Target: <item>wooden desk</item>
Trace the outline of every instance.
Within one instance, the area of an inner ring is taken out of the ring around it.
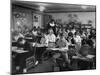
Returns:
[[[12,50],[13,52],[20,53],[25,53],[29,51],[21,50]]]
[[[18,47],[12,47],[11,51],[12,49],[12,52],[19,53],[24,53],[29,52],[24,50],[18,49],[16,48]]]
[[[67,52],[69,50],[66,48],[47,48],[47,50],[51,50],[56,51],[57,50],[63,52]]]
[[[87,55],[86,57],[74,56],[73,55],[72,59],[80,59],[81,60],[88,61],[94,58],[96,56],[92,55]]]
[[[95,64],[94,59],[95,56],[94,55],[87,55],[86,57],[74,56],[72,58],[72,62],[74,65],[75,68],[76,66],[76,70],[82,70],[93,69],[94,66],[95,68],[94,62]]]

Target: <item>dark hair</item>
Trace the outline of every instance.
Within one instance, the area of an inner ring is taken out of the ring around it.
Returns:
[[[89,35],[88,39],[91,39],[92,37],[92,35]]]
[[[64,36],[63,35],[63,33],[60,33],[60,37]]]
[[[55,22],[54,18],[53,20],[52,18],[50,22]]]
[[[68,35],[69,36],[73,37],[73,33],[71,32],[69,32]]]
[[[18,38],[17,42],[19,43],[20,42],[25,39],[21,37],[19,38]]]

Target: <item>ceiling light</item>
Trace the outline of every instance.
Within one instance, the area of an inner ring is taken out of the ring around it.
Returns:
[[[45,9],[45,7],[44,6],[40,6],[39,10],[42,11],[46,10]]]
[[[82,9],[87,9],[87,6],[81,6]]]

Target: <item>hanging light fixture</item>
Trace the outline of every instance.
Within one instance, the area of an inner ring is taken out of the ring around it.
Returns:
[[[45,7],[44,6],[40,6],[39,9],[39,10],[43,12],[45,9]]]
[[[83,9],[87,9],[88,6],[84,5],[82,5],[81,8]]]

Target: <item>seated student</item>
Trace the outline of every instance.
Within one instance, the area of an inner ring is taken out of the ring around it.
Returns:
[[[75,44],[75,40],[74,40],[73,36],[68,36],[66,40],[67,40],[69,45]]]
[[[46,38],[46,40],[47,44],[51,47],[52,45],[53,47],[56,41],[56,37],[55,34],[54,34],[52,29],[49,29],[49,33]]]
[[[82,45],[87,44],[87,39],[86,38],[82,38],[81,46]]]
[[[43,46],[47,46],[46,39],[46,38],[45,34],[42,34],[40,41],[38,45]]]
[[[93,47],[94,41],[93,43],[93,38],[90,34],[87,41],[87,44],[91,47]]]
[[[19,38],[17,42],[17,45],[18,49],[30,51],[25,53],[20,54],[19,53],[16,57],[15,63],[17,67],[16,68],[18,71],[19,69],[19,72],[23,72],[23,70],[26,66],[25,67],[25,62],[26,58],[27,58],[32,55],[33,55],[33,52],[29,52],[32,51],[33,48],[32,47],[30,43],[28,42],[23,38]],[[18,69],[17,68],[18,66]]]
[[[13,32],[14,37],[13,35],[15,41],[17,41],[20,37],[24,38],[24,35],[21,33],[17,31]]]
[[[60,37],[57,41],[56,43],[57,47],[62,48],[66,48],[64,53],[63,54],[65,57],[66,62],[70,63],[69,62],[68,55],[66,52],[66,49],[68,49],[69,44],[67,40],[64,38],[63,33],[62,34],[61,32]]]
[[[71,31],[73,34],[76,32],[75,28],[72,28]]]
[[[67,39],[70,44],[75,44],[74,36],[72,32],[69,32],[68,35]]]
[[[68,32],[64,29],[63,30],[63,34],[65,38],[66,40],[68,36]]]
[[[74,34],[70,31],[68,31],[68,36],[72,37],[73,35]]]
[[[60,33],[59,38],[56,43],[59,48],[66,47],[66,45],[67,43],[66,44],[67,40],[66,41],[63,35],[63,33]]]
[[[35,26],[32,31],[32,34],[35,36],[37,36],[37,30]]]
[[[55,42],[56,41],[56,37],[55,34],[54,34],[52,29],[49,29],[48,40],[50,42]]]
[[[74,40],[75,38],[75,42],[81,44],[81,40],[82,40],[78,32],[76,32],[75,35]]]
[[[45,44],[46,42],[45,36],[42,36],[42,37],[40,41],[41,44]]]
[[[63,33],[62,30],[63,29],[59,29],[57,33],[57,39],[61,38],[60,37],[60,34]]]
[[[32,33],[31,30],[27,30],[24,34],[25,37],[32,37]]]
[[[80,36],[78,32],[75,32],[75,37],[74,38],[76,45],[77,50],[79,50],[81,47],[82,38]]]
[[[17,42],[17,47],[19,48],[23,48],[25,50],[32,51],[32,47],[30,43],[28,42],[23,38],[19,38]]]

